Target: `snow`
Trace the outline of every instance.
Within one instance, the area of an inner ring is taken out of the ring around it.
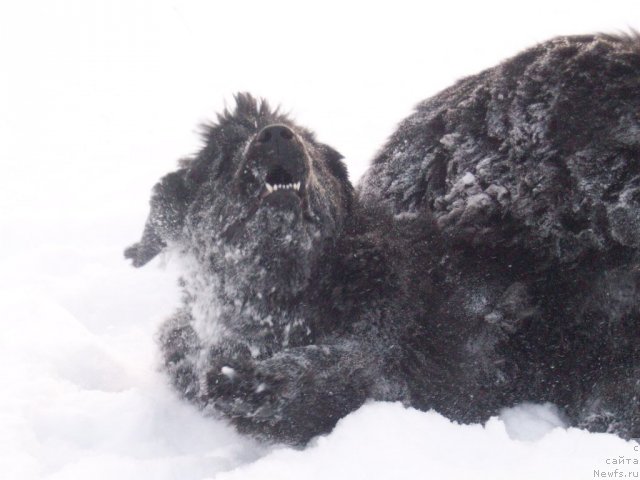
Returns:
[[[553,406],[525,405],[508,410],[485,425],[456,425],[434,412],[419,412],[394,404],[369,404],[342,420],[332,433],[302,450],[262,445],[239,435],[223,422],[205,417],[175,396],[158,370],[154,337],[161,322],[178,304],[177,274],[170,258],[160,258],[139,271],[123,262],[122,249],[137,239],[144,223],[150,187],[183,156],[197,149],[196,123],[213,117],[236,90],[248,90],[282,104],[299,122],[315,129],[320,138],[345,153],[354,180],[363,172],[368,160],[412,105],[462,76],[485,68],[529,45],[557,34],[621,30],[640,24],[636,1],[580,2],[541,1],[518,7],[496,2],[454,2],[428,7],[417,2],[371,2],[365,7],[328,1],[307,10],[295,2],[238,2],[220,7],[217,2],[191,1],[90,1],[37,2],[4,2],[0,7],[0,164],[0,476],[6,480],[51,479],[153,479],[420,478],[457,479],[595,478],[595,472],[638,474],[639,445],[608,435],[563,428],[561,415]]]
[[[362,479],[474,478],[501,479],[552,479],[593,478],[593,470],[605,466],[607,458],[618,454],[633,458],[633,448],[620,440],[606,435],[595,435],[580,431],[547,428],[547,433],[535,442],[512,440],[502,420],[492,419],[484,426],[476,425],[462,426],[453,424],[438,414],[407,409],[398,404],[369,404],[341,421],[330,436],[318,439],[317,443],[303,451],[287,449],[276,450],[252,464],[221,475],[216,478],[227,480],[247,480],[268,478],[291,479],[325,479],[329,478]],[[531,427],[539,432],[541,423]]]

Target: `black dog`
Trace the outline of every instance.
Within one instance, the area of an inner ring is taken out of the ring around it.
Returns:
[[[225,112],[205,133],[205,148],[156,185],[142,241],[125,252],[140,267],[169,245],[181,251],[185,257],[184,306],[163,326],[160,337],[166,370],[184,397],[231,418],[240,430],[273,440],[301,444],[333,427],[337,420],[369,399],[397,400],[421,409],[433,408],[459,422],[483,421],[502,407],[525,401],[552,401],[564,408],[571,421],[592,430],[611,430],[626,436],[639,436],[640,305],[637,249],[640,239],[636,192],[640,176],[640,43],[637,39],[601,36],[561,38],[538,46],[493,69],[467,79],[420,105],[416,113],[404,122],[372,164],[355,199],[340,155],[283,115],[247,95],[239,95],[234,113]]]
[[[488,275],[476,288],[459,293],[469,305],[468,313],[455,312],[473,320],[500,326],[509,338],[499,346],[499,363],[494,366],[509,383],[502,400],[506,406],[522,400],[551,401],[563,408],[574,423],[596,431],[613,431],[625,436],[640,437],[640,131],[640,38],[635,35],[627,37],[601,35],[558,38],[526,51],[498,66],[463,80],[417,107],[416,112],[404,121],[374,161],[360,188],[360,202],[403,216],[429,211],[448,247],[443,262],[464,260]],[[454,283],[460,273],[452,267],[445,282]],[[441,411],[459,419],[461,414],[446,408]]]

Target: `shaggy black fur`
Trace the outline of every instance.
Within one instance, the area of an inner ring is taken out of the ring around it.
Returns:
[[[640,437],[640,79],[640,40],[637,35],[625,37],[601,35],[557,38],[526,51],[496,67],[465,79],[418,106],[415,113],[405,120],[373,162],[360,187],[360,202],[402,216],[430,212],[447,246],[442,263],[461,262],[482,272],[495,271],[472,288],[459,290],[463,299],[452,309],[456,316],[502,329],[507,338],[496,346],[497,362],[486,367],[506,383],[499,403],[506,406],[523,400],[550,401],[562,407],[573,422],[591,430],[616,432],[624,436]],[[455,284],[463,271],[456,265],[447,267],[443,284]],[[441,411],[453,418],[464,419],[464,413],[447,403]],[[465,400],[471,405],[477,401],[470,391]],[[428,375],[423,388],[430,389]],[[426,321],[438,321],[440,314]]]
[[[179,392],[208,411],[222,413],[243,431],[274,441],[303,444],[316,435],[330,430],[338,420],[368,399],[397,400],[421,409],[433,408],[457,421],[477,422],[521,401],[558,403],[573,423],[597,431],[613,431],[627,437],[640,435],[640,346],[640,259],[640,193],[640,43],[636,37],[583,36],[556,39],[531,49],[495,68],[466,79],[424,103],[399,128],[374,161],[355,197],[339,154],[283,115],[245,94],[236,96],[237,106],[205,130],[205,148],[156,184],[142,241],[125,252],[140,267],[169,245],[185,254],[184,305],[161,329],[160,340],[166,369]],[[272,184],[291,184],[294,188],[268,191]]]

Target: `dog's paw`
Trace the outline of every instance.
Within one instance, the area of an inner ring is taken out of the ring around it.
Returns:
[[[141,267],[149,261],[145,257],[143,248],[140,242],[132,245],[125,249],[124,254],[124,258],[132,260],[133,267]]]
[[[249,418],[255,422],[273,422],[278,421],[280,414],[290,400],[294,398],[298,389],[296,379],[299,375],[294,365],[284,365],[280,359],[269,359],[261,361],[234,358],[231,362],[228,358],[223,362],[219,362],[206,374],[204,393],[206,397],[206,404],[213,405],[215,409],[232,418]]]
[[[272,409],[271,404],[273,389],[257,371],[253,365],[230,365],[226,364],[212,369],[206,374],[204,394],[206,398],[206,403],[212,405],[218,410],[231,418],[246,417],[257,418],[269,413]]]
[[[139,242],[132,245],[125,249],[124,254],[124,258],[132,260],[133,267],[141,267],[146,264],[162,251],[162,249],[167,245],[159,240],[153,243],[145,242]]]

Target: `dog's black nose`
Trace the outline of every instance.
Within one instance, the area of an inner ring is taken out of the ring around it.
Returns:
[[[258,142],[266,146],[271,145],[277,149],[280,146],[286,146],[294,139],[294,133],[291,129],[284,125],[271,125],[264,128],[258,135]]]
[[[247,158],[250,163],[256,165],[261,172],[257,174],[271,187],[282,187],[300,189],[309,175],[311,165],[306,153],[302,138],[296,134],[294,130],[283,124],[271,124],[259,131],[247,151]]]

